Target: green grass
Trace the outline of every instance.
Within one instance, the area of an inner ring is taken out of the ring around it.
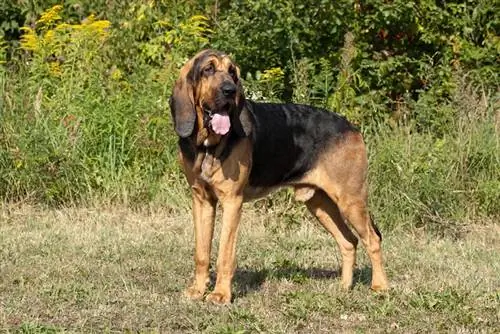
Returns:
[[[385,253],[392,290],[385,294],[373,294],[368,289],[370,273],[365,254],[361,252],[353,292],[340,291],[338,284],[339,255],[332,239],[315,224],[303,207],[294,204],[291,192],[284,191],[246,206],[239,250],[239,268],[235,278],[235,304],[224,308],[186,301],[180,296],[192,273],[192,226],[189,216],[189,190],[177,162],[176,138],[169,113],[168,100],[178,69],[199,46],[204,33],[192,22],[176,32],[181,41],[162,53],[166,41],[155,39],[144,41],[143,16],[132,13],[117,16],[136,24],[110,35],[108,43],[96,44],[95,34],[75,34],[63,31],[51,37],[39,28],[40,49],[28,53],[14,46],[11,60],[0,67],[0,331],[28,333],[127,331],[232,333],[255,332],[493,332],[499,325],[500,163],[500,94],[493,77],[482,85],[454,65],[443,82],[432,76],[415,100],[407,96],[393,104],[383,104],[375,95],[357,93],[367,89],[358,68],[346,57],[357,45],[345,43],[340,71],[353,80],[335,76],[328,60],[300,60],[291,68],[293,80],[287,83],[294,101],[333,107],[361,125],[369,150],[370,209],[384,234]],[[246,79],[247,95],[276,101],[286,82]],[[61,47],[62,61],[50,60]],[[72,28],[82,32],[90,26],[81,24]],[[331,95],[329,85],[339,88]]]
[[[9,333],[104,332],[225,333],[250,333],[391,332],[414,333],[432,332],[493,333],[500,325],[499,311],[500,291],[500,226],[492,221],[468,222],[460,235],[441,237],[424,229],[410,228],[384,233],[383,247],[392,290],[378,295],[369,290],[370,270],[365,252],[361,247],[353,291],[345,292],[340,289],[338,274],[340,256],[333,241],[308,214],[297,219],[298,224],[283,226],[278,215],[258,213],[247,205],[242,222],[238,251],[238,269],[234,282],[235,296],[234,303],[228,307],[219,307],[203,303],[184,300],[182,293],[192,275],[192,226],[188,212],[173,214],[166,210],[135,210],[112,207],[46,209],[24,205],[3,205],[0,211],[0,330]]]

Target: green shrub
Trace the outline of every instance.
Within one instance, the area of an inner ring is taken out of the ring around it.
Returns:
[[[128,75],[114,64],[108,57],[112,32],[108,21],[97,20],[91,15],[80,23],[70,24],[62,21],[62,7],[56,6],[44,13],[33,28],[25,28],[20,48],[29,52],[28,67],[18,63],[19,69],[16,76],[3,76],[2,101],[7,101],[2,113],[0,163],[1,168],[0,191],[3,198],[11,200],[25,199],[53,204],[88,201],[99,199],[137,204],[154,200],[164,188],[172,187],[171,196],[165,196],[177,206],[181,204],[175,189],[181,175],[177,167],[173,132],[168,115],[168,94],[175,76],[167,77],[163,71],[176,70],[176,64],[165,69],[145,71]]]
[[[412,125],[392,130],[386,129],[367,136],[370,149],[370,176],[372,193],[371,197],[372,205],[381,224],[391,227],[401,226],[402,222],[416,226],[422,226],[439,231],[448,231],[464,223],[464,218],[479,217],[500,217],[500,189],[499,185],[500,173],[498,166],[500,162],[500,149],[499,130],[496,126],[495,99],[483,100],[469,87],[464,87],[460,82],[456,84],[461,93],[449,103],[438,107],[453,111],[454,117],[450,117],[448,129],[445,133],[432,131],[416,132]],[[427,106],[423,105],[414,112],[426,112]]]
[[[176,136],[172,130],[168,107],[168,99],[180,66],[199,49],[212,46],[232,54],[241,66],[247,97],[260,100],[308,103],[327,108],[345,115],[362,129],[370,148],[371,204],[377,220],[384,229],[421,225],[442,232],[458,228],[467,219],[499,216],[499,181],[498,74],[498,17],[492,3],[487,1],[394,1],[372,0],[354,4],[349,1],[296,1],[274,2],[266,0],[177,2],[64,1],[62,6],[48,1],[10,2],[0,6],[0,18],[9,23],[0,28],[0,198],[11,201],[19,200],[55,204],[98,202],[134,205],[165,205],[176,211],[189,203],[188,189],[177,163]],[[294,227],[307,211],[302,207],[292,209],[293,195],[287,190],[252,205],[258,209],[279,216],[285,225]]]

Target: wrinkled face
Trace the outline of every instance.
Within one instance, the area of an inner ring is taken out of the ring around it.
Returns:
[[[197,107],[201,108],[207,113],[220,113],[218,114],[228,113],[238,104],[241,92],[239,92],[241,86],[239,80],[239,69],[235,66],[227,55],[221,53],[208,51],[203,53],[197,57],[193,65],[192,72],[194,80],[197,84],[194,91],[195,101],[197,101]]]
[[[176,132],[182,137],[187,137],[191,135],[196,121],[199,128],[207,128],[220,135],[228,134],[232,126],[233,117],[242,107],[244,100],[243,90],[239,77],[239,69],[226,54],[213,50],[204,50],[187,62],[182,69],[173,91],[171,102],[171,109],[175,124]]]

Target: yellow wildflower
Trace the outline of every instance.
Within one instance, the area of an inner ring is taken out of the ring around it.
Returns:
[[[23,27],[19,29],[24,32],[21,38],[21,48],[28,51],[37,51],[39,48],[39,42],[38,37],[35,32],[34,30],[29,27]]]
[[[94,14],[90,14],[86,19],[82,21],[82,23],[78,28],[97,35],[100,37],[105,37],[109,34],[107,30],[110,26],[111,25],[110,21],[104,20],[96,20]]]
[[[44,43],[49,44],[53,42],[54,40],[55,35],[55,31],[53,30],[48,30],[45,34],[43,38],[44,39]]]
[[[108,34],[108,29],[111,25],[110,21],[104,20],[98,20],[89,25],[89,30],[95,33],[99,36],[102,37],[106,37]]]
[[[278,81],[282,79],[284,75],[284,73],[282,69],[278,67],[273,67],[275,68],[271,68],[264,71],[260,77],[260,80],[263,81]]]
[[[70,29],[74,26],[66,23],[61,23],[56,26],[54,30],[59,31],[61,31],[66,29]]]
[[[41,15],[40,19],[36,21],[36,24],[39,24],[47,26],[61,19],[60,12],[62,11],[63,7],[62,5],[56,5],[51,8],[47,10]]]
[[[50,61],[49,66],[50,74],[53,76],[57,77],[61,76],[62,72],[61,66],[60,66],[59,62],[55,61],[51,62]]]
[[[111,79],[116,81],[120,80],[122,76],[122,72],[117,68],[113,68],[111,72]]]

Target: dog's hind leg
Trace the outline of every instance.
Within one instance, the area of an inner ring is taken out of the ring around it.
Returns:
[[[341,214],[351,225],[358,235],[366,249],[372,265],[372,279],[371,288],[376,291],[388,289],[388,283],[383,265],[381,246],[381,234],[372,222],[368,209],[367,201],[368,197],[367,170],[368,164],[366,156],[366,151],[361,134],[353,133],[346,137],[344,142],[338,144],[337,148],[330,152],[330,159],[322,165],[324,171],[323,180],[322,188],[329,197],[337,204]]]
[[[357,197],[352,197],[343,195],[339,200],[338,204],[342,213],[354,228],[362,241],[366,249],[372,264],[372,279],[371,288],[376,291],[387,289],[388,285],[386,275],[383,268],[383,264],[381,248],[381,235],[372,222],[367,209],[366,202],[364,199]]]
[[[353,274],[356,258],[356,249],[358,240],[346,224],[343,219],[336,204],[320,189],[316,189],[311,197],[305,202],[308,209],[318,220],[323,226],[335,239],[342,255],[342,287],[348,289],[352,286]]]

